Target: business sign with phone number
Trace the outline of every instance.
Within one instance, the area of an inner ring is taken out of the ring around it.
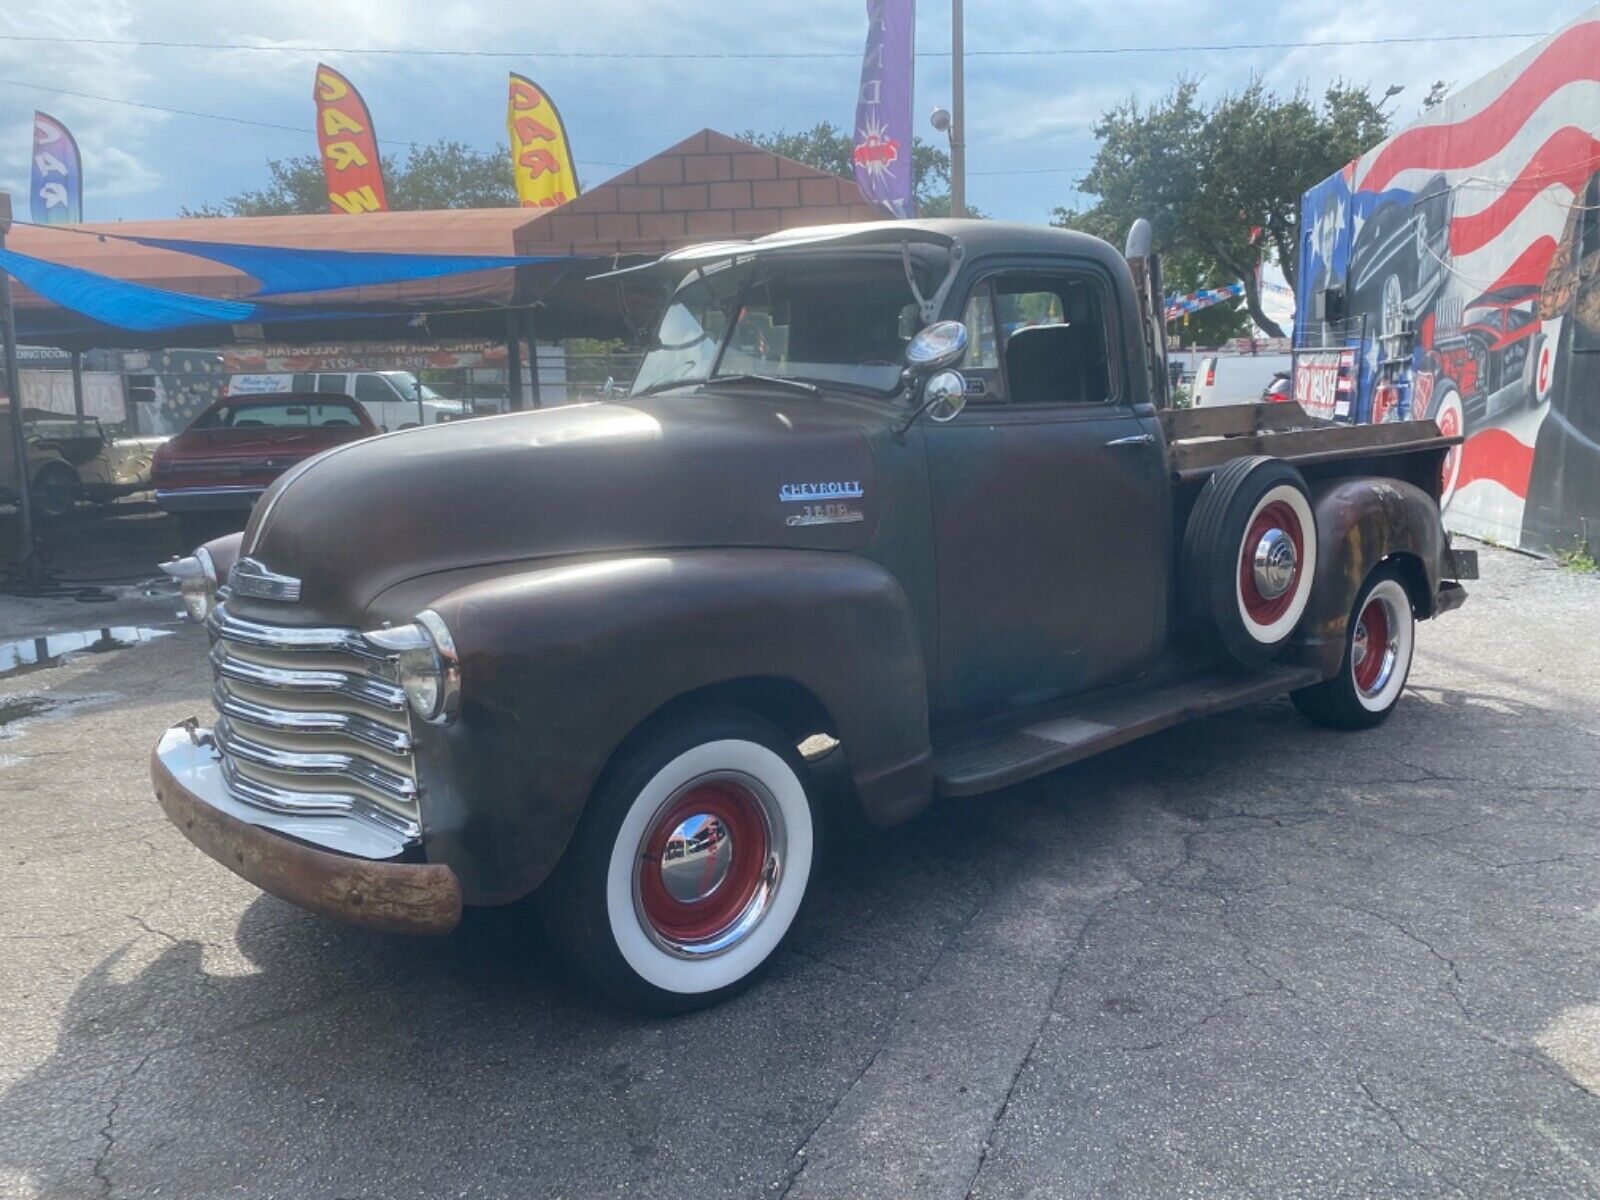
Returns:
[[[384,342],[298,345],[276,344],[233,346],[223,348],[223,371],[232,374],[253,374],[371,370],[453,369],[506,366],[507,344],[493,340],[464,340],[441,343]]]

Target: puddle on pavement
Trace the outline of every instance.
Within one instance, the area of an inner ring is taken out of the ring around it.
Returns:
[[[108,653],[143,644],[172,635],[173,630],[142,626],[114,626],[88,630],[43,635],[0,643],[0,677],[21,675],[61,665],[76,655]]]
[[[35,722],[60,719],[71,716],[78,710],[114,702],[120,698],[117,693],[100,693],[69,697],[58,697],[34,693],[25,693],[0,698],[0,744],[9,743],[23,734],[24,730]],[[0,753],[0,768],[11,767],[22,760],[16,755]]]

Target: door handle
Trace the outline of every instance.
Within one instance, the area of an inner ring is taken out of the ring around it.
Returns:
[[[1150,445],[1154,443],[1154,435],[1147,433],[1142,433],[1113,439],[1105,443],[1106,447]]]

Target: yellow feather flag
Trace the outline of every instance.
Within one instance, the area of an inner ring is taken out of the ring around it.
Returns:
[[[558,111],[543,90],[521,74],[510,73],[507,124],[517,196],[522,207],[556,207],[577,196],[580,189],[567,135]]]

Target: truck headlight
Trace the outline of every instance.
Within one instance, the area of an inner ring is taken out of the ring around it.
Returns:
[[[398,656],[398,677],[412,710],[426,722],[446,725],[456,717],[460,702],[460,665],[452,638],[442,619],[430,610],[424,610],[408,625],[366,632],[364,637],[374,645]]]
[[[184,607],[191,618],[203,624],[215,608],[218,580],[212,556],[201,546],[190,556],[174,559],[161,565],[161,569],[171,577],[178,580]]]

